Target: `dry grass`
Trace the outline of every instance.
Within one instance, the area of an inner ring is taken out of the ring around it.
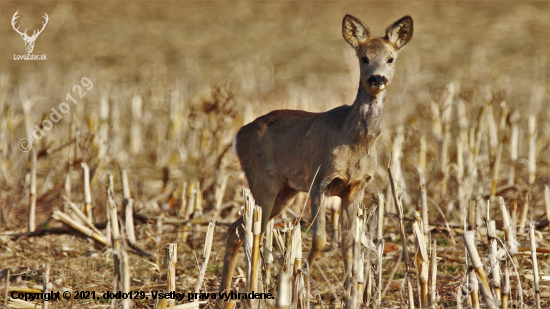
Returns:
[[[402,167],[405,216],[410,217],[418,204],[420,187],[417,169],[420,137],[425,136],[427,152],[426,181],[430,222],[444,223],[437,206],[451,224],[462,224],[458,182],[452,167],[447,174],[438,173],[439,141],[433,125],[436,111],[444,113],[449,83],[455,85],[449,127],[448,162],[456,163],[457,139],[460,133],[456,103],[463,101],[468,127],[477,131],[491,119],[478,120],[481,109],[490,110],[498,128],[505,110],[501,104],[505,100],[508,110],[519,112],[520,143],[516,177],[519,194],[512,190],[499,192],[511,211],[515,202],[521,212],[527,190],[531,193],[528,220],[544,220],[544,185],[550,183],[550,113],[548,107],[550,26],[548,2],[96,2],[0,2],[0,18],[6,22],[19,9],[18,23],[29,30],[40,26],[44,11],[51,17],[48,26],[37,39],[34,54],[47,54],[48,61],[14,61],[12,54],[24,54],[24,43],[7,22],[0,24],[0,235],[26,232],[32,157],[16,148],[19,140],[27,136],[22,102],[32,102],[30,124],[39,125],[85,75],[95,84],[67,115],[33,146],[38,153],[37,180],[37,227],[56,209],[64,210],[66,175],[71,176],[70,200],[80,206],[84,203],[81,162],[91,167],[94,222],[105,221],[107,175],[114,175],[114,191],[118,210],[123,210],[119,165],[128,170],[135,211],[157,217],[165,207],[167,216],[175,216],[190,192],[182,192],[183,183],[200,183],[202,213],[197,219],[209,221],[223,177],[228,178],[205,281],[208,291],[217,291],[224,248],[225,226],[236,218],[238,208],[243,205],[240,186],[245,184],[238,162],[230,148],[233,136],[240,126],[273,109],[287,108],[321,111],[353,102],[359,75],[355,55],[342,38],[340,26],[343,14],[350,13],[365,21],[376,35],[381,35],[388,24],[409,13],[415,20],[414,38],[397,61],[397,70],[386,101],[385,130],[378,144],[379,170],[367,193],[388,192],[387,167],[397,126],[404,126]],[[44,262],[51,265],[50,277],[55,289],[110,291],[113,287],[113,251],[75,234],[16,238],[0,236],[0,270],[9,268],[18,275],[12,285],[30,287],[39,284]],[[139,246],[155,254],[152,261],[131,253],[132,288],[165,284],[164,244],[178,242],[177,291],[193,292],[199,269],[195,257],[200,257],[207,226],[191,228],[186,242],[182,241],[182,227],[164,225],[160,236],[154,221],[144,224],[136,219],[136,236]],[[440,307],[456,306],[455,292],[465,272],[462,242],[452,240],[442,226],[431,233],[438,242],[438,294]],[[316,267],[311,267],[313,305],[318,303],[318,291],[326,306],[342,296],[343,265],[339,249],[322,253]],[[490,192],[495,155],[490,143],[489,124],[482,134],[473,197]],[[385,244],[383,284],[387,283],[400,242],[395,218],[387,215]],[[510,165],[510,122],[504,122],[497,135],[497,143],[503,146],[498,187],[505,185]],[[529,185],[527,130],[527,118],[536,115],[536,180]],[[534,305],[530,259],[519,255],[518,263],[525,304]],[[404,267],[399,268],[381,306],[398,307]],[[50,303],[50,308],[89,308],[93,304],[75,300]],[[549,256],[539,255],[540,275],[549,276]],[[543,307],[548,305],[550,282],[541,280]],[[538,246],[545,247],[550,240],[547,229],[540,229]],[[502,230],[502,215],[493,206],[491,216]],[[310,250],[311,233],[303,234],[304,253]],[[274,224],[279,228],[293,218],[290,212]],[[517,278],[512,276],[512,300],[517,301]],[[138,308],[155,306],[151,300],[133,303]],[[520,248],[529,241],[528,235],[519,235]],[[132,138],[140,139],[141,147],[134,151]],[[296,214],[303,201],[299,198],[292,207]],[[63,227],[61,223],[51,220],[47,228]],[[488,251],[485,240],[479,240],[480,251]],[[106,99],[108,116],[105,120],[101,112]],[[365,209],[371,209],[371,199],[364,199]],[[272,275],[277,274],[280,268],[276,260]],[[441,181],[447,182],[447,189],[441,193]],[[244,270],[244,254],[237,265]],[[406,226],[407,235],[412,235],[411,225]]]

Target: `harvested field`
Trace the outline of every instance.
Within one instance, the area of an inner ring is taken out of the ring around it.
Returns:
[[[212,299],[192,299],[195,292],[216,293],[220,282],[227,229],[242,213],[252,213],[245,176],[232,149],[232,139],[240,127],[275,109],[297,109],[320,113],[354,101],[359,81],[359,65],[353,50],[342,37],[342,17],[350,13],[367,23],[375,36],[382,36],[387,26],[407,14],[414,19],[414,38],[400,54],[392,84],[387,89],[382,133],[377,142],[378,168],[361,201],[361,241],[356,243],[356,293],[344,290],[344,264],[338,242],[331,242],[308,269],[291,259],[291,245],[301,241],[305,261],[312,244],[311,217],[307,193],[300,193],[289,208],[273,220],[272,263],[262,242],[257,288],[275,298],[267,301],[236,300],[236,308],[283,308],[279,284],[295,284],[292,308],[343,308],[346,299],[357,298],[357,308],[412,308],[411,298],[416,308],[491,308],[486,298],[493,298],[496,308],[504,308],[502,298],[508,297],[508,308],[546,308],[550,306],[550,120],[549,97],[550,3],[537,1],[433,2],[184,2],[169,1],[111,2],[39,2],[1,1],[0,8],[0,97],[0,307],[5,308],[179,308],[218,308]],[[233,282],[234,292],[249,293],[247,253],[241,247]],[[16,60],[28,54],[24,40],[7,21],[12,20],[21,32],[41,29],[47,13],[47,24],[37,37],[32,53],[48,60]],[[332,224],[339,198],[327,200],[327,240],[338,240],[338,224]],[[17,294],[60,292],[60,300],[17,300]],[[102,298],[105,293],[119,291],[146,298],[127,301]],[[183,293],[181,299],[157,299],[160,291]],[[495,275],[496,259],[500,274],[509,273],[509,282]],[[393,176],[394,193],[390,184],[388,165]],[[486,297],[483,276],[491,288]],[[293,279],[278,276],[284,269]]]

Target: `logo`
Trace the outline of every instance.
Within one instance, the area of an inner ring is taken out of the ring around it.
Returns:
[[[25,42],[25,46],[27,53],[31,54],[34,48],[35,42],[35,41],[39,35],[44,29],[48,23],[49,18],[47,14],[45,12],[45,22],[42,22],[43,26],[42,25],[42,29],[37,32],[37,30],[34,30],[32,36],[28,36],[26,32],[28,32],[26,28],[24,32],[19,31],[19,25],[16,29],[16,19],[19,18],[18,14],[17,10],[13,16],[11,23],[14,30],[21,35],[22,38]]]

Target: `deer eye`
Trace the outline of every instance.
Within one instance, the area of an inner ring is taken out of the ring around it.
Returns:
[[[394,58],[390,58],[388,61],[388,63],[393,63],[394,62]]]
[[[367,57],[362,57],[361,60],[362,63],[367,64],[369,63],[369,61]]]

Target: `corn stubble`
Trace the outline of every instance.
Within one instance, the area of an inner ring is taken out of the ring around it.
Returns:
[[[56,292],[64,289],[118,292],[144,292],[150,300],[112,300],[111,305],[127,308],[197,307],[215,308],[213,299],[153,300],[151,292],[159,290],[198,294],[217,291],[221,269],[225,230],[239,215],[245,216],[245,247],[238,259],[234,293],[271,293],[274,299],[230,300],[225,308],[342,308],[349,298],[356,308],[516,308],[526,304],[538,308],[548,307],[548,250],[550,219],[550,171],[547,160],[550,137],[547,116],[533,109],[519,108],[495,84],[485,89],[471,85],[465,78],[429,88],[412,99],[415,107],[384,123],[387,128],[380,140],[379,167],[357,214],[351,289],[344,291],[344,277],[339,247],[339,200],[324,199],[334,219],[327,231],[331,243],[311,266],[302,257],[311,246],[310,215],[300,215],[305,202],[294,202],[282,216],[270,220],[265,234],[260,234],[261,210],[250,194],[231,149],[232,139],[239,127],[276,106],[321,111],[345,102],[340,99],[353,88],[335,79],[333,92],[314,80],[282,87],[271,63],[258,58],[236,64],[235,77],[225,84],[206,84],[192,59],[188,59],[189,76],[131,84],[100,85],[100,78],[87,97],[48,132],[46,139],[36,141],[32,150],[22,154],[15,145],[21,137],[31,137],[34,124],[39,124],[50,109],[37,108],[36,91],[55,98],[65,91],[60,88],[49,89],[35,79],[19,81],[0,73],[0,195],[0,255],[3,305],[43,308],[85,308],[93,305],[74,298],[67,302],[24,302],[11,298],[8,292],[17,288]],[[394,104],[416,89],[395,88]],[[52,77],[61,84],[66,77],[60,74]],[[395,107],[386,114],[400,113]],[[105,306],[110,300],[92,304]]]
[[[151,259],[152,266],[163,261],[150,252],[163,245],[165,237],[172,238],[192,250],[200,244],[201,233],[207,233],[202,265],[197,265],[198,278],[192,290],[196,293],[208,291],[215,285],[215,276],[203,286],[203,280],[208,277],[209,248],[219,246],[221,238],[214,235],[215,222],[225,227],[238,213],[231,210],[244,205],[246,276],[238,279],[245,284],[245,292],[271,292],[275,300],[230,301],[227,306],[258,308],[274,306],[281,308],[342,307],[345,299],[351,297],[353,306],[382,308],[393,303],[410,308],[437,308],[453,302],[457,308],[467,303],[479,309],[481,298],[488,308],[504,308],[523,302],[532,294],[541,307],[541,286],[537,258],[537,236],[547,237],[544,228],[548,223],[526,220],[545,213],[531,207],[539,198],[544,204],[547,219],[549,188],[541,179],[549,179],[537,171],[537,144],[548,140],[536,134],[534,116],[529,116],[525,152],[526,169],[519,168],[518,163],[522,156],[517,151],[519,118],[517,111],[509,115],[507,108],[494,107],[490,101],[478,109],[477,124],[464,121],[466,109],[462,100],[455,99],[455,86],[446,87],[442,111],[437,103],[432,103],[432,129],[413,136],[397,126],[392,144],[392,163],[387,175],[380,173],[377,187],[385,188],[391,204],[380,192],[374,200],[365,199],[363,203],[369,211],[364,214],[361,206],[358,214],[351,290],[345,292],[339,279],[341,271],[325,257],[304,269],[301,252],[308,249],[308,235],[301,231],[300,221],[294,209],[303,205],[292,206],[286,217],[270,220],[266,235],[260,235],[261,211],[233,167],[236,160],[228,152],[231,136],[237,127],[233,122],[238,115],[232,90],[226,86],[214,88],[200,100],[194,99],[171,111],[181,115],[172,117],[166,137],[172,147],[168,157],[154,155],[151,170],[163,163],[168,165],[160,181],[142,178],[140,168],[124,161],[124,167],[113,164],[121,158],[146,155],[141,147],[148,137],[135,135],[148,128],[140,114],[141,97],[133,96],[128,155],[119,153],[106,160],[71,142],[56,154],[70,162],[81,162],[82,169],[61,169],[59,175],[47,180],[41,175],[51,154],[39,156],[36,151],[30,153],[28,222],[36,218],[36,184],[45,181],[52,181],[53,189],[43,190],[42,199],[58,190],[62,191],[64,210],[54,210],[50,217],[72,229],[57,228],[59,233],[74,233],[91,240],[96,248],[111,245],[114,266],[112,291],[132,291],[130,260],[137,258]],[[442,246],[451,236],[463,239],[466,245],[466,265],[438,259],[438,251],[443,250],[450,254],[460,254],[459,245]],[[444,288],[443,267],[460,267],[467,275],[459,271],[452,275],[460,278],[457,294]],[[337,247],[339,242],[338,201],[326,199],[333,217],[331,247]],[[180,282],[186,275],[177,276],[175,267],[169,266],[166,278],[169,291],[184,291]],[[532,270],[518,260],[522,253],[518,248],[528,233],[531,246]],[[31,223],[27,232],[5,238],[32,237],[55,232],[45,224],[33,228]],[[478,248],[486,244],[481,235],[487,235],[488,263],[483,264]],[[136,189],[141,201],[130,198],[131,183],[140,183]],[[522,274],[533,272],[534,294]],[[403,146],[417,151],[417,159],[404,155]],[[418,172],[411,180],[404,167],[409,165]],[[387,233],[400,240],[400,246],[388,243]],[[405,187],[405,183],[416,185],[417,198]],[[460,205],[448,210],[444,217],[439,205]],[[156,302],[159,307],[176,305],[174,300]],[[509,179],[500,179],[499,170],[507,167]],[[393,266],[384,262],[384,256],[396,256]],[[184,162],[200,162],[198,169],[190,169]],[[189,256],[188,252],[170,253],[169,265],[176,255]],[[127,300],[120,302],[125,309],[137,304]],[[100,196],[98,189],[106,185],[108,194]],[[390,297],[387,290],[397,290],[400,297]],[[458,109],[456,126],[452,120],[454,107]],[[162,285],[164,276],[161,272],[155,280]],[[412,198],[405,206],[405,189]],[[30,108],[22,117],[30,122]],[[454,149],[451,142],[456,131],[458,135]],[[114,139],[111,131],[108,137],[122,143],[125,137]],[[412,218],[407,215],[415,207],[418,211]],[[3,221],[15,214],[3,212]],[[142,197],[156,190],[158,194],[149,198]],[[113,175],[120,174],[118,188]],[[56,271],[53,263],[50,277],[55,277]],[[81,132],[80,141],[91,137]],[[415,248],[412,252],[408,243],[412,239]],[[426,163],[435,157],[436,166]],[[335,250],[326,252],[330,256],[338,255]],[[178,249],[170,246],[167,253]],[[181,143],[182,134],[188,144]],[[109,154],[111,147],[101,151]],[[213,263],[219,264],[219,258],[215,257]],[[180,100],[173,94],[170,100]],[[392,207],[385,210],[385,202]],[[213,221],[205,231],[209,219]],[[453,156],[457,162],[448,162]],[[485,219],[488,226],[480,224]]]

